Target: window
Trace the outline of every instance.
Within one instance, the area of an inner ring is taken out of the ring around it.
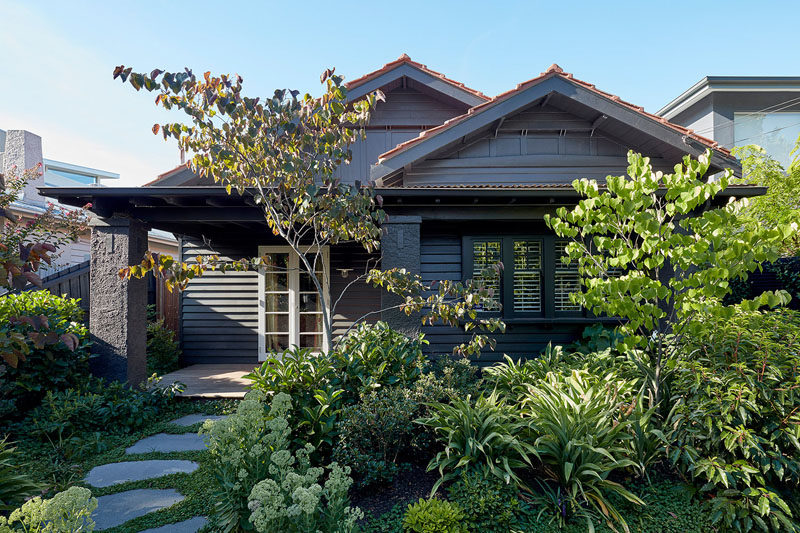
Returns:
[[[300,265],[299,257],[287,246],[265,246],[259,248],[259,255],[266,258],[266,263],[259,273],[259,359],[264,360],[268,352],[273,351],[280,352],[294,346],[320,351],[327,350],[324,333],[321,302],[311,277]],[[327,301],[328,284],[326,277],[328,270],[328,250],[323,248],[321,256],[326,268],[323,269],[321,263],[317,267],[317,277],[322,282]]]
[[[790,153],[794,147],[800,134],[800,112],[772,112],[770,113],[734,113],[734,146],[741,146],[751,144],[759,145],[766,150],[768,154],[774,158],[786,168],[791,161]]]
[[[505,319],[524,318],[584,317],[581,307],[570,300],[571,293],[580,291],[580,282],[576,263],[565,264],[560,260],[565,254],[568,240],[547,236],[464,237],[464,271],[475,280],[481,280],[480,274],[482,270],[501,261],[506,269],[492,278],[482,278],[485,286],[492,288],[497,296],[497,301],[503,305],[500,313]]]

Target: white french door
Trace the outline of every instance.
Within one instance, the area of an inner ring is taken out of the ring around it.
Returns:
[[[270,352],[280,353],[293,346],[310,349],[316,352],[327,351],[327,341],[324,334],[322,302],[311,277],[301,265],[298,255],[288,246],[260,246],[258,254],[266,259],[266,264],[259,270],[259,360],[264,361]],[[328,285],[329,267],[329,249],[323,248],[320,255],[323,264],[318,264],[316,270],[317,278],[321,281],[326,302],[330,302]],[[309,249],[309,255],[316,252]]]

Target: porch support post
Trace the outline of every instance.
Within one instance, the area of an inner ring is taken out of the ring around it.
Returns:
[[[147,294],[146,279],[121,280],[118,274],[119,269],[140,261],[147,249],[147,228],[141,222],[116,215],[109,218],[95,218],[91,221],[90,318],[90,331],[93,343],[92,351],[98,356],[90,360],[93,374],[109,379],[127,382],[133,387],[146,379],[146,312]]]
[[[420,230],[421,216],[392,216],[382,225],[381,250],[381,268],[385,270],[393,268],[403,268],[412,273],[421,274]],[[409,316],[399,309],[392,309],[381,312],[381,320],[385,321],[393,328],[408,335],[415,335],[420,332],[421,326],[419,314],[415,313]],[[381,291],[381,308],[386,309],[402,302],[401,298],[386,291]]]

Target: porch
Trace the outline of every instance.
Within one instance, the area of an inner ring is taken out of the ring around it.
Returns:
[[[229,364],[195,364],[164,375],[161,383],[168,385],[174,382],[181,382],[186,386],[180,396],[187,398],[233,398],[238,399],[243,398],[251,381],[243,377],[253,370],[254,364]]]

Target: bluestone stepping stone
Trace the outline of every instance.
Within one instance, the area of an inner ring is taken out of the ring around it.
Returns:
[[[113,463],[95,467],[89,472],[85,481],[95,487],[105,487],[126,482],[157,478],[176,473],[192,473],[200,466],[193,461],[183,460],[144,460]]]
[[[172,424],[187,427],[208,420],[214,421],[226,418],[226,415],[213,415],[195,414],[191,414],[169,422]]]
[[[173,452],[206,450],[206,439],[196,433],[174,434],[161,433],[142,439],[126,449],[126,454],[138,454],[154,452]]]
[[[130,520],[161,509],[169,507],[183,500],[184,496],[173,489],[137,489],[119,493],[97,497],[98,506],[92,516],[96,524],[96,530],[108,529],[124,523]]]
[[[207,523],[206,517],[195,517],[184,521],[155,528],[148,529],[141,532],[142,533],[195,533]]]

